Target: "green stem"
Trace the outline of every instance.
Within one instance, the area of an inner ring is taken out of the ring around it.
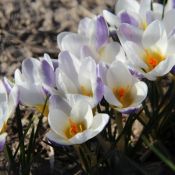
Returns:
[[[163,20],[165,11],[166,0],[164,0],[163,3],[163,7],[162,18]]]
[[[118,132],[118,136],[120,136],[123,131],[122,115],[122,114],[118,112],[115,110],[114,114],[115,112],[115,119],[117,126]],[[120,139],[117,144],[117,146],[118,150],[123,151],[124,151],[125,143],[125,142],[123,134],[120,138]]]
[[[142,136],[142,138],[144,142],[150,149],[151,150],[166,164],[169,168],[171,168],[172,171],[175,172],[175,164],[162,154],[153,144],[149,143],[148,139],[144,136]]]

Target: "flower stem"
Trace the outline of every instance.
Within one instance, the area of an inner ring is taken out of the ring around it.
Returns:
[[[123,129],[122,117],[122,114],[118,112],[115,110],[115,119],[118,129],[118,135],[119,137],[122,133]],[[119,151],[124,151],[125,143],[124,136],[121,136],[118,142],[117,143],[117,147]]]

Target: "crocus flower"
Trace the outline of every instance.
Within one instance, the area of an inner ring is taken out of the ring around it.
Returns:
[[[18,102],[18,89],[16,85],[15,85],[8,90],[10,91],[7,91],[6,87],[5,87],[3,82],[1,80],[0,82],[0,151],[2,151],[5,143],[6,135],[7,137],[6,128],[7,120],[14,114],[16,106],[17,106]],[[7,81],[6,82],[7,84]],[[10,88],[10,85],[9,86]]]
[[[151,10],[151,4],[151,0],[143,0],[139,3],[138,1],[134,0],[118,0],[115,7],[115,11],[116,15],[112,14],[112,13],[105,10],[104,10],[103,14],[108,23],[113,26],[117,27],[122,23],[126,23],[138,28],[142,29],[142,30],[146,29],[147,25],[151,22],[156,19],[161,19],[162,12],[163,10],[163,6],[160,4],[155,2],[152,4],[153,6],[153,10]]]
[[[90,57],[86,57],[85,59],[81,61],[78,59],[73,55],[66,51],[64,51],[60,53],[58,61],[59,62],[59,66],[56,70],[56,81],[57,89],[63,92],[67,96],[74,96],[80,97],[85,100],[89,102],[89,104],[93,107],[95,107],[102,98],[103,96],[103,85],[101,80],[98,76],[97,71],[97,67],[95,61]]]
[[[50,99],[50,106],[48,119],[51,130],[47,133],[47,136],[50,141],[56,144],[64,145],[68,145],[81,144],[94,137],[102,131],[108,122],[109,118],[110,117],[106,114],[100,113],[93,116],[93,113],[90,105],[84,101],[80,100],[76,100],[73,105],[71,104],[59,97],[53,96]]]
[[[93,58],[98,62],[102,61],[108,64],[115,60],[116,55],[120,52],[121,48],[119,44],[120,43],[114,42],[109,40],[109,34],[107,25],[103,17],[99,16],[92,19],[90,18],[85,18],[80,21],[78,29],[78,33],[66,32],[60,33],[57,38],[58,45],[61,51],[68,51],[81,60],[82,59],[89,56]]]
[[[141,107],[141,104],[146,97],[147,95],[147,85],[143,82],[132,76],[127,67],[125,64],[119,61],[113,62],[106,72],[106,76],[104,92],[104,97],[107,102],[117,110],[123,113],[128,113],[137,109]]]
[[[123,27],[122,25],[120,29],[119,28],[118,34],[124,49],[133,68],[138,72],[148,79],[151,80],[156,80],[157,78],[162,76],[166,74],[172,69],[175,64],[175,56],[174,58],[175,51],[174,46],[175,40],[173,34],[171,37],[167,37],[167,33],[164,26],[162,21],[155,20],[150,24],[144,32],[142,37],[138,40],[134,42],[132,41],[128,41],[125,39],[123,39],[123,33],[119,31],[121,31]]]
[[[18,68],[15,72],[15,82],[19,89],[19,97],[20,103],[22,103],[24,105],[34,107],[40,112],[42,112],[47,98],[47,94],[43,87],[43,80],[41,75],[42,71],[43,73],[41,63],[39,60],[32,58],[26,58],[22,63],[22,70],[21,72]],[[44,113],[44,115],[47,116],[48,114],[48,107],[47,104]],[[50,77],[52,79],[49,72],[48,78],[46,79],[47,81]],[[49,66],[50,66],[49,62],[48,65]]]

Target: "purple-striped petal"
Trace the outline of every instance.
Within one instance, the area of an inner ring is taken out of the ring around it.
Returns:
[[[2,80],[4,86],[8,94],[9,94],[12,88],[12,86],[9,81],[5,76]]]
[[[126,23],[136,27],[138,27],[138,21],[132,16],[125,11],[126,12],[122,12],[120,15],[120,19],[121,23]]]
[[[96,27],[97,27],[96,30],[96,47],[99,48],[103,45],[108,41],[108,35],[109,37],[108,29],[107,25],[103,16],[99,16],[98,18],[97,16],[97,20]]]
[[[42,76],[44,83],[52,87],[56,86],[55,85],[55,74],[53,69],[50,65],[46,60],[43,60],[42,63],[41,67],[42,65]]]
[[[7,133],[2,133],[4,134],[0,134],[0,152],[3,151],[3,150],[6,140]]]
[[[98,77],[97,80],[96,93],[96,98],[99,103],[103,97],[104,93],[104,85],[101,79],[101,78]]]

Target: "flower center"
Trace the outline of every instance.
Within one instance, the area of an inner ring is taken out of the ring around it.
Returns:
[[[143,20],[140,24],[140,26],[139,24],[140,29],[145,30],[146,29],[148,25],[146,21]]]
[[[84,124],[84,123],[81,122],[79,123],[74,122],[74,121],[70,118],[68,119],[69,125],[64,132],[66,136],[68,139],[73,137],[74,136],[78,133],[83,132],[86,128]]]
[[[163,55],[161,55],[161,53],[157,51],[145,50],[144,60],[147,65],[148,65],[148,70],[147,68],[146,72],[150,71],[156,67],[161,61],[165,59]]]
[[[92,90],[90,90],[83,86],[80,86],[80,90],[83,95],[91,97],[93,96],[93,94]]]
[[[129,88],[119,87],[120,88],[115,88],[114,87],[113,92],[115,96],[120,102],[122,105],[122,107],[127,107],[131,105],[133,101],[133,98],[130,91],[129,92]]]

